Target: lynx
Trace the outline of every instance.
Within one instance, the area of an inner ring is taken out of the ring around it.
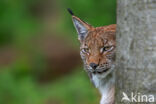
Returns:
[[[95,86],[97,88],[98,88],[102,96],[100,103],[101,104],[114,104],[114,95],[115,91],[114,87],[115,79],[114,71],[115,61],[115,53],[116,43],[115,38],[116,30],[116,26],[115,24],[107,26],[99,27],[94,27],[87,23],[81,20],[80,18],[76,17],[70,9],[68,9],[69,12],[72,16],[72,20],[78,34],[78,39],[80,42],[80,54],[84,64],[84,68],[85,70],[88,74],[90,78],[90,79]]]

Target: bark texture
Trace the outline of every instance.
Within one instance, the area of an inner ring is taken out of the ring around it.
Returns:
[[[121,102],[121,101],[124,91],[130,98],[131,96],[131,92],[137,94],[139,93],[140,95],[144,94],[146,95],[151,94],[155,96],[155,102],[156,100],[156,0],[118,0],[117,17],[117,33],[116,37],[117,39],[117,45],[116,66],[116,95],[115,93],[116,99],[116,103],[114,104],[125,104]],[[147,104],[156,104],[156,102],[154,103],[144,103]],[[134,102],[129,104],[139,104]]]

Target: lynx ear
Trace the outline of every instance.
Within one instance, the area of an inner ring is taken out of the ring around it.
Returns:
[[[75,27],[78,34],[78,38],[80,41],[84,40],[87,35],[89,31],[92,27],[92,26],[88,24],[85,22],[84,22],[77,17],[76,16],[72,16],[73,23]]]

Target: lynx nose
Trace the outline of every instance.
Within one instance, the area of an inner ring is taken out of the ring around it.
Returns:
[[[97,69],[95,68],[99,65],[98,64],[92,63],[88,64],[94,69]]]

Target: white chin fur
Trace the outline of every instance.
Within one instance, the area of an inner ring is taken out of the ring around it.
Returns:
[[[100,103],[101,104],[114,104],[112,103],[114,100],[114,92],[111,91],[114,91],[110,89],[113,88],[115,80],[114,77],[115,79],[114,72],[114,68],[113,68],[111,69],[110,69],[106,72],[104,72],[100,74],[96,73],[98,74],[92,74],[92,80],[96,88],[98,88],[102,96]],[[111,74],[112,72],[113,76],[109,76],[107,75]]]
[[[107,72],[99,73],[101,74],[95,73],[97,74],[92,74],[92,80],[96,88],[99,88],[100,87],[102,83],[100,82],[104,82],[102,80],[109,74],[113,71],[113,69],[109,69]]]
[[[114,66],[111,66],[113,67],[106,72],[100,73],[101,74],[95,73],[97,74],[92,74],[92,80],[96,88],[98,88],[100,86],[100,82],[105,78],[106,78],[106,76],[112,72],[113,70],[114,72]]]

